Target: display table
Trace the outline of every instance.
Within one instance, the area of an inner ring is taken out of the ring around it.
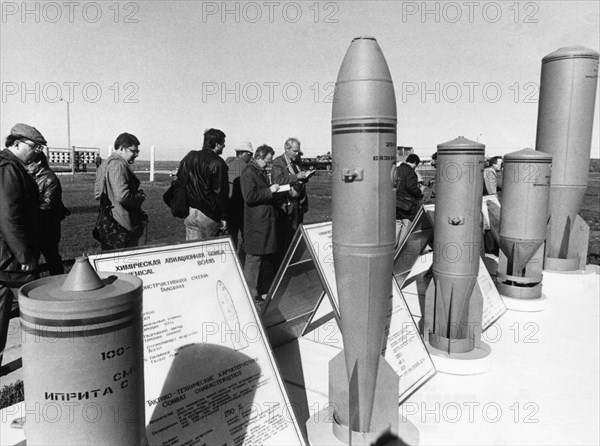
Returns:
[[[599,325],[600,267],[588,266],[586,273],[563,274],[544,272],[543,290],[548,302],[546,311],[529,313],[508,311],[484,333],[483,340],[491,346],[491,369],[482,375],[460,376],[438,373],[414,393],[400,406],[400,411],[417,427],[422,445],[475,444],[527,444],[566,445],[599,444],[599,398],[600,364]],[[340,334],[334,321],[330,321],[296,341],[278,347],[274,352],[299,424],[305,434],[305,421],[328,405],[328,362],[342,347]],[[11,421],[25,414],[22,403],[0,411],[0,441],[2,445],[16,445],[24,439],[23,430],[10,428]],[[402,291],[414,315],[419,314],[416,286],[410,285]],[[328,309],[324,305],[318,312],[325,315]]]
[[[461,376],[438,373],[401,405],[400,410],[419,430],[421,445],[533,444],[560,445],[600,444],[598,421],[599,416],[600,368],[599,322],[600,270],[597,266],[589,266],[586,273],[563,274],[544,272],[543,292],[548,298],[546,311],[530,313],[508,311],[484,333],[482,339],[491,346],[491,370],[479,375]],[[314,416],[328,404],[328,361],[341,349],[341,337],[325,324],[321,331],[309,333],[294,343],[289,343],[276,349],[275,353],[301,428],[310,416]],[[416,287],[409,286],[402,291],[414,315],[419,313]]]

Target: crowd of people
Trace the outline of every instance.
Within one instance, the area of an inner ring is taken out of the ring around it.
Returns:
[[[261,300],[291,243],[294,234],[308,208],[308,202],[305,184],[308,180],[308,173],[301,168],[301,142],[295,138],[289,138],[284,145],[284,153],[276,157],[274,149],[267,145],[261,145],[254,150],[250,142],[242,142],[235,147],[236,156],[225,161],[220,157],[225,147],[226,133],[217,129],[209,129],[204,134],[202,150],[191,151],[180,161],[175,182],[183,189],[187,207],[184,223],[186,230],[186,240],[202,240],[226,233],[230,235],[243,268],[250,292],[255,299]]]
[[[175,182],[180,188],[186,209],[177,215],[183,219],[187,241],[202,240],[224,234],[231,236],[252,296],[258,300],[262,300],[308,208],[306,185],[309,175],[300,165],[302,143],[294,137],[285,141],[283,153],[275,158],[274,148],[264,144],[254,150],[250,142],[239,143],[234,156],[225,161],[220,157],[225,147],[225,133],[217,128],[205,131],[202,149],[191,151],[180,161]],[[6,343],[11,309],[19,287],[39,277],[38,263],[42,254],[49,273],[55,275],[65,273],[58,246],[61,238],[61,222],[70,212],[63,204],[61,182],[50,167],[45,152],[47,141],[37,129],[27,124],[15,124],[5,142],[5,149],[0,152],[0,363]],[[116,138],[112,155],[98,163],[93,194],[99,205],[98,216],[93,235],[100,243],[103,251],[139,246],[147,228],[148,215],[142,210],[146,196],[131,166],[140,153],[140,141],[134,134],[122,133]]]

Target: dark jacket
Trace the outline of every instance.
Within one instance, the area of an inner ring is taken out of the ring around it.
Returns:
[[[23,283],[33,279],[33,274],[26,274],[21,271],[21,264],[32,262],[38,258],[39,240],[39,197],[37,184],[25,168],[22,162],[9,149],[0,151],[0,281],[7,283]]]
[[[273,206],[273,195],[270,190],[270,186],[266,173],[259,167],[255,163],[251,161],[244,170],[240,178],[241,189],[244,201],[244,236],[245,250],[248,254],[257,255],[271,254],[276,252],[275,212]]]
[[[244,202],[241,191],[240,178],[243,171],[248,165],[243,159],[237,157],[227,163],[228,169],[229,193],[229,199],[227,215],[230,221],[241,222],[243,218],[243,214]]]
[[[54,212],[58,215],[62,205],[62,188],[59,180],[55,173],[50,168],[42,168],[35,176],[34,178],[38,186],[40,202],[40,210],[45,211]]]
[[[112,213],[115,220],[125,228],[130,231],[135,229],[141,233],[142,224],[146,217],[141,208],[145,196],[139,192],[140,182],[131,169],[127,161],[117,153],[113,153],[99,168],[96,173],[95,190],[95,199],[99,200],[103,190],[106,177],[106,194],[112,205]]]
[[[41,226],[40,231],[42,248],[45,242],[59,242],[61,227],[60,222],[64,215],[64,206],[62,202],[62,188],[59,179],[51,169],[44,167],[34,177],[38,186],[40,201],[40,220]]]
[[[212,150],[208,149],[197,151],[191,151],[184,157],[180,163],[177,176],[182,183],[186,185],[186,195],[190,206],[199,210],[216,222],[226,219],[229,189],[228,174],[228,168],[224,160]]]
[[[397,169],[397,179],[398,177],[396,195],[396,212],[397,218],[413,220],[419,208],[419,200],[422,200],[423,194],[418,185],[418,178],[416,173],[412,167],[408,164],[403,162]],[[403,200],[413,202],[412,210],[404,210],[400,208],[400,204],[399,202]]]
[[[292,174],[288,166],[288,161],[284,153],[274,159],[272,165],[272,183],[282,185],[289,184],[293,187],[297,194],[297,197],[292,197],[289,192],[279,193],[277,195],[278,207],[284,206],[287,202],[291,202],[294,207],[298,207],[301,213],[306,213],[308,210],[308,201],[305,182],[298,179],[297,174]],[[292,169],[298,172],[302,171],[301,167],[291,162]]]

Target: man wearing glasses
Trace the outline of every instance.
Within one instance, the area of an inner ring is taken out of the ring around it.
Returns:
[[[12,127],[10,135],[6,137],[4,150],[0,151],[0,365],[6,343],[12,303],[19,287],[37,277],[37,261],[39,253],[39,230],[38,225],[39,194],[36,182],[28,173],[24,166],[33,161],[38,153],[43,149],[47,142],[38,130],[28,125],[20,123]]]
[[[122,133],[116,139],[114,145],[114,153],[97,169],[94,193],[101,206],[108,204],[112,207],[112,217],[129,233],[124,246],[113,246],[109,240],[100,239],[103,251],[127,247],[133,247],[137,246],[147,223],[147,214],[141,209],[146,197],[144,192],[140,187],[140,182],[130,166],[134,163],[140,152],[139,148],[140,142],[135,135],[128,133]]]
[[[300,166],[301,142],[295,138],[288,138],[284,145],[284,153],[273,160],[272,167],[272,184],[290,185],[289,192],[280,193],[277,198],[276,213],[277,255],[277,264],[282,261],[298,227],[303,221],[303,217],[308,209],[308,203],[305,184],[309,176],[308,172],[302,170]]]

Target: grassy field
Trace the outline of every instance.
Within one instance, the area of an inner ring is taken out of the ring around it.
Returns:
[[[99,245],[91,236],[97,213],[97,203],[93,197],[94,173],[86,173],[76,174],[74,178],[70,175],[61,176],[65,204],[69,207],[72,213],[63,222],[61,249],[64,260],[72,259],[83,254],[94,254],[99,252]],[[182,220],[172,217],[169,208],[162,202],[162,195],[169,186],[171,179],[168,173],[155,174],[155,182],[149,182],[149,173],[144,171],[144,167],[140,166],[142,170],[138,174],[147,197],[144,208],[149,215],[148,234],[146,244],[167,244],[185,241],[185,231]],[[600,195],[600,172],[590,172],[590,179],[580,214],[589,225],[591,230],[588,263],[600,264],[600,203],[598,199]],[[309,210],[305,218],[306,223],[331,221],[331,195],[332,173],[327,171],[318,171],[308,184]],[[170,170],[176,166],[172,163],[161,167],[165,170]],[[425,178],[433,176],[433,171],[422,171]]]

